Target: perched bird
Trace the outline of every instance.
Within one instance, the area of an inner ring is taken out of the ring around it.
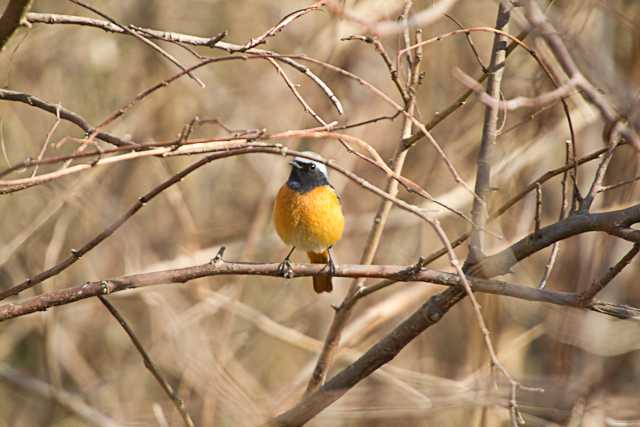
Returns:
[[[291,250],[280,266],[283,274],[287,275],[290,268],[289,258],[296,248],[306,251],[309,259],[313,263],[326,263],[330,273],[334,273],[335,267],[331,251],[333,245],[341,238],[344,227],[344,219],[339,198],[335,190],[328,181],[328,175],[326,166],[319,162],[297,156],[290,164],[292,168],[288,180],[280,189],[276,198],[273,213],[273,220],[277,233],[284,243],[292,246]],[[329,292],[333,289],[332,285],[331,276],[313,276],[313,283],[314,289],[317,293]],[[305,155],[318,156],[312,152],[304,152]]]

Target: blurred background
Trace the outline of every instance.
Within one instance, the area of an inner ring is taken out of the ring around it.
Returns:
[[[315,295],[308,279],[211,277],[180,285],[157,286],[110,296],[183,400],[198,426],[251,426],[294,405],[301,397],[334,312],[351,282],[336,278],[334,293]],[[96,299],[84,301],[0,323],[0,426],[182,425],[178,413],[146,369],[126,334]],[[274,234],[270,212],[276,191],[286,179],[289,167],[285,158],[258,154],[213,161],[152,201],[105,242],[61,274],[19,296],[15,300],[93,280],[134,273],[194,265],[210,260],[223,244],[227,260],[279,262],[289,250]],[[545,393],[520,392],[518,397],[527,425],[640,426],[640,328],[637,322],[616,320],[589,312],[481,294],[480,302],[501,361],[522,384],[545,388]],[[510,426],[507,382],[492,380],[488,356],[469,302],[463,300],[444,319],[412,342],[394,361],[360,384],[308,424],[316,426]],[[0,288],[6,288],[57,263],[101,231],[151,189],[194,161],[195,157],[144,158],[101,167],[44,185],[0,197]],[[86,27],[37,24],[18,32],[0,55],[0,81],[3,87],[28,93],[78,113],[95,125],[146,88],[176,73],[176,67],[139,40]],[[214,63],[196,71],[206,88],[185,77],[147,98],[105,131],[138,142],[169,141],[194,117],[216,119],[233,130],[266,128],[269,132],[316,127],[267,60]],[[633,1],[568,0],[552,4],[548,12],[585,73],[624,112],[633,107],[640,79],[640,3]],[[208,37],[228,29],[227,41],[244,45],[308,1],[168,1],[122,2],[105,0],[94,5],[121,23]],[[519,109],[502,116],[497,144],[491,206],[498,207],[545,172],[563,165],[569,130],[559,103],[542,110]],[[305,54],[353,72],[401,102],[384,64],[372,46],[340,38],[365,31],[355,23],[320,9],[297,20],[262,47],[284,54]],[[433,285],[399,283],[362,300],[351,316],[332,375],[381,338],[441,287]],[[451,74],[456,66],[477,79],[482,71],[466,37],[459,35],[425,46],[417,115],[426,123],[450,105],[467,89]],[[567,291],[583,291],[629,250],[631,244],[600,233],[590,233],[563,241],[546,288]],[[312,107],[326,120],[352,123],[396,112],[365,87],[328,70],[309,65],[342,101],[346,113],[339,117],[328,99],[308,78],[286,66],[285,71]],[[0,102],[0,170],[39,155],[56,120],[52,115],[18,102]],[[432,131],[466,182],[473,187],[484,108],[473,98]],[[442,247],[430,228],[411,214],[393,208],[374,263],[408,265]],[[345,236],[334,249],[338,263],[358,263],[380,199],[336,173],[331,180],[341,196],[346,218]],[[446,204],[469,214],[472,198],[452,177],[431,145],[423,139],[410,150],[403,173]],[[503,85],[504,97],[533,96],[553,88],[528,52],[518,49],[508,57]],[[498,251],[534,229],[535,191],[493,223],[489,251]],[[603,126],[596,111],[577,96],[569,98],[578,158],[603,147]],[[387,180],[379,170],[347,153],[337,141],[287,141],[293,149],[314,150],[384,189]],[[387,160],[401,141],[402,120],[398,117],[345,131],[370,143]],[[640,306],[637,259],[598,296],[610,302]],[[459,1],[448,13],[465,27],[494,26],[497,1]],[[372,21],[397,19],[403,1],[347,0],[343,6],[352,14]],[[617,149],[604,182],[607,186],[639,175],[637,153],[628,146]],[[547,249],[518,264],[504,280],[537,287],[551,252]],[[612,210],[639,203],[640,185],[632,183],[598,195],[594,210]],[[45,157],[73,153],[83,132],[63,121],[49,139]],[[543,185],[543,225],[557,221],[561,202],[560,175]],[[469,229],[467,223],[403,191],[399,197],[421,205],[440,218],[450,239]],[[35,0],[31,11],[97,17],[70,2]],[[452,19],[443,18],[422,29],[424,40],[458,28]],[[481,61],[488,64],[492,33],[471,33]],[[577,185],[585,193],[594,177],[595,162],[579,168]],[[160,44],[188,66],[198,60],[177,45]],[[221,126],[207,125],[195,128],[194,137],[226,136]],[[381,39],[393,59],[402,45],[400,36]],[[58,401],[61,391],[76,404],[94,411],[90,417]],[[521,8],[508,27],[511,34],[522,32]],[[545,58],[550,58],[544,46],[533,38],[525,40]],[[428,267],[452,271],[444,257]],[[413,13],[431,6],[431,1],[414,1]],[[226,55],[224,51],[196,48],[201,55]],[[456,251],[463,260],[468,252],[466,243]],[[29,177],[29,171],[13,173],[12,178]]]

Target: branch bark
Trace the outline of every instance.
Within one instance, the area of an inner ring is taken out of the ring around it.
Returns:
[[[473,264],[479,261],[484,255],[485,241],[484,243],[485,234],[483,230],[487,223],[488,217],[488,200],[491,189],[491,168],[493,161],[494,146],[496,142],[499,107],[486,105],[485,111],[483,129],[477,163],[477,171],[475,187],[475,191],[479,198],[474,199],[472,211],[472,220],[474,224],[474,229],[470,237],[469,252],[467,263]],[[508,39],[501,34],[495,32],[489,68],[489,76],[487,80],[486,91],[489,96],[497,100],[500,98],[501,85],[508,44]],[[495,29],[505,31],[510,18],[510,5],[500,1]]]
[[[25,16],[30,8],[33,0],[11,0],[7,5],[3,14],[0,18],[0,52],[4,48],[8,41],[18,28],[19,26],[23,24]]]
[[[248,263],[213,261],[209,263],[182,268],[137,274],[89,282],[73,287],[48,292],[17,303],[6,303],[0,306],[0,322],[51,308],[102,295],[106,295],[127,290],[172,283],[184,283],[201,278],[223,275],[239,275],[281,277],[277,263]],[[595,301],[585,306],[581,305],[581,301],[578,294],[544,290],[497,280],[491,280],[468,276],[474,291],[511,297],[520,299],[581,308],[602,312],[602,304],[613,307],[610,314],[616,317],[627,318],[640,316],[640,309]],[[422,282],[459,288],[462,282],[458,274],[428,269],[421,269],[408,278],[407,271],[413,266],[342,264],[336,266],[334,277],[391,279],[412,282]],[[324,265],[315,264],[292,264],[292,271],[295,277],[305,277],[323,275],[329,275]]]
[[[266,426],[301,426],[310,420],[325,408],[337,400],[358,383],[380,367],[389,362],[408,344],[425,330],[439,321],[449,310],[453,306],[465,296],[465,290],[459,287],[454,287],[430,298],[426,303],[370,349],[355,362],[344,369],[319,389],[307,397],[298,405],[270,421]]]
[[[582,233],[600,231],[635,242],[640,241],[640,233],[635,233],[636,230],[630,228],[631,225],[640,222],[640,203],[620,210],[599,213],[585,214],[576,214],[540,229],[538,233],[532,233],[512,245],[493,255],[486,257],[480,262],[469,269],[471,275],[479,277],[493,277],[509,273],[511,268],[518,262],[554,243]],[[626,234],[625,230],[632,230]]]

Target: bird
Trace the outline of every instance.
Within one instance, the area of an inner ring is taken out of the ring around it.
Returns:
[[[333,288],[331,275],[335,273],[335,265],[332,252],[333,245],[341,239],[344,229],[344,218],[339,197],[334,187],[329,183],[327,167],[321,162],[304,157],[296,157],[290,163],[291,171],[288,179],[278,191],[273,208],[273,220],[276,231],[281,240],[292,248],[279,267],[280,273],[287,277],[291,277],[291,268],[290,257],[296,248],[305,251],[311,263],[322,263],[327,265],[330,276],[313,276],[313,287],[316,293],[331,292]],[[315,152],[302,152],[306,156],[320,158]]]

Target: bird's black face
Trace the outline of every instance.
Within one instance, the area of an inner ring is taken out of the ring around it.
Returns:
[[[322,164],[318,164],[309,160],[296,158],[297,159],[290,162],[292,169],[287,184],[294,191],[301,193],[305,193],[319,186],[329,185],[328,179],[326,175],[325,169]]]

